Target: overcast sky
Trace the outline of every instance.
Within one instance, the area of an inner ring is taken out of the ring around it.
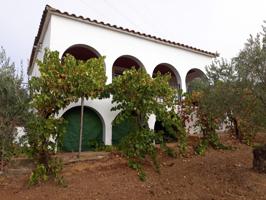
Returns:
[[[261,26],[266,18],[266,0],[161,0],[22,0],[0,0],[0,46],[4,47],[9,57],[19,66],[22,59],[25,73],[27,67],[34,39],[37,33],[42,13],[46,4],[63,11],[102,21],[132,29],[175,41],[213,52],[218,52],[223,57],[228,59],[236,55],[243,46],[250,34],[255,34],[261,31]]]

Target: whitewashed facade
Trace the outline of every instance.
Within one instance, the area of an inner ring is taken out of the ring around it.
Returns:
[[[181,87],[185,92],[187,89],[187,82],[201,75],[204,71],[205,66],[211,63],[212,59],[217,56],[216,54],[184,45],[134,31],[87,19],[59,11],[46,5],[42,19],[37,37],[36,37],[31,57],[30,65],[28,71],[29,78],[40,75],[38,67],[35,63],[36,59],[42,59],[45,48],[59,51],[61,56],[67,52],[71,52],[71,48],[78,52],[80,46],[82,51],[89,50],[92,55],[101,56],[106,56],[105,63],[106,74],[108,78],[106,83],[111,83],[114,71],[114,63],[120,64],[120,69],[124,69],[122,65],[131,61],[137,63],[140,67],[144,67],[149,75],[152,76],[157,66],[160,65],[157,70],[165,72],[169,70],[173,77],[172,84],[176,87]],[[101,118],[103,126],[103,140],[105,144],[112,144],[112,122],[115,118],[118,112],[111,112],[111,99],[104,99],[102,100],[86,100],[85,105],[93,109]],[[59,116],[63,116],[64,112],[73,107],[81,105],[79,101],[70,105],[65,109],[60,111]],[[154,129],[155,119],[154,115],[149,121],[150,128]],[[122,58],[119,63],[116,59]]]

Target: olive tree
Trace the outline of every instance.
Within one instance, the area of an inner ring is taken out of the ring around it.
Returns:
[[[16,73],[15,66],[6,55],[5,50],[1,47],[0,54],[0,129],[1,151],[0,156],[1,154],[1,171],[3,171],[4,162],[9,159],[12,155],[14,150],[14,140],[16,136],[16,126],[23,126],[25,121],[25,116],[27,113],[27,109],[28,97],[26,88],[22,85],[23,77],[22,73],[19,75]]]
[[[261,107],[264,114],[266,110],[266,27],[263,26],[263,31],[255,36],[256,37],[251,36],[247,41],[243,49],[242,49],[237,57],[233,59],[233,62],[239,75],[239,79],[248,87],[255,96],[258,101],[262,104]],[[265,120],[263,123],[265,124]]]
[[[219,124],[222,122],[228,121],[231,128],[235,136],[242,142],[250,144],[252,140],[257,132],[265,130],[266,124],[266,117],[265,113],[266,109],[266,86],[266,42],[265,27],[263,27],[263,33],[250,37],[242,50],[240,50],[239,54],[229,62],[222,59],[220,60],[215,60],[211,65],[206,68],[207,76],[207,80],[204,84],[200,83],[196,83],[196,92],[200,93],[198,100],[198,108],[199,122],[203,123],[202,130],[206,129],[206,135],[213,135],[217,138],[216,130]]]

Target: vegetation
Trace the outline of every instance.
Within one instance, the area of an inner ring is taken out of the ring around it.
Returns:
[[[215,148],[225,147],[220,144],[216,130],[223,122],[231,129],[236,138],[250,145],[255,135],[258,131],[265,131],[266,125],[266,117],[265,113],[266,105],[266,86],[266,41],[265,28],[263,28],[263,33],[256,36],[255,38],[251,36],[245,45],[244,49],[240,51],[239,55],[228,62],[222,59],[220,60],[215,60],[211,65],[206,68],[207,74],[207,81],[195,81],[193,84],[193,91],[190,95],[194,104],[196,104],[196,112],[198,120],[197,124],[201,129],[203,133],[203,140],[198,147],[199,152],[204,152],[203,149],[210,145]]]
[[[115,123],[119,123],[131,116],[134,121],[136,122],[137,126],[136,130],[132,130],[132,133],[124,138],[120,145],[120,149],[129,161],[129,166],[137,171],[141,180],[145,180],[145,175],[141,164],[147,156],[150,158],[157,172],[159,172],[159,166],[156,158],[157,154],[156,146],[154,144],[155,140],[159,141],[163,147],[167,147],[162,143],[164,142],[162,138],[163,134],[157,134],[148,127],[148,119],[151,115],[155,115],[157,120],[162,122],[163,126],[175,135],[185,135],[184,129],[178,116],[175,112],[176,91],[169,86],[168,81],[170,77],[168,76],[161,76],[159,73],[156,78],[152,78],[142,69],[137,70],[135,68],[125,71],[122,75],[115,78],[109,88],[110,91],[113,96],[112,102],[115,106],[111,109],[115,111],[119,109],[120,113],[116,119]],[[179,140],[180,143],[184,143],[184,140]]]
[[[154,142],[158,141],[163,149],[170,155],[174,156],[173,151],[166,146],[163,139],[164,132],[156,133],[148,127],[148,118],[154,114],[167,132],[177,137],[180,152],[184,153],[186,149],[186,134],[185,127],[187,122],[191,121],[191,116],[195,115],[198,120],[195,125],[200,128],[203,135],[200,142],[196,148],[196,153],[203,155],[208,146],[218,149],[228,149],[219,140],[217,129],[225,123],[239,141],[251,144],[255,134],[266,127],[266,118],[265,114],[266,108],[266,28],[263,28],[263,33],[249,39],[240,54],[229,62],[223,59],[214,61],[211,65],[206,68],[206,79],[192,81],[189,93],[184,94],[185,98],[176,98],[182,94],[169,86],[168,82],[170,77],[158,75],[153,79],[142,69],[136,70],[135,68],[126,71],[120,76],[116,77],[110,85],[104,90],[106,78],[104,74],[103,58],[79,61],[68,54],[62,62],[57,52],[46,51],[43,62],[37,62],[42,76],[32,78],[30,85],[32,100],[31,104],[34,111],[33,117],[28,124],[28,139],[32,155],[38,163],[36,170],[32,174],[31,180],[33,184],[50,176],[60,180],[58,173],[61,168],[58,160],[54,160],[51,156],[59,145],[64,133],[64,123],[62,119],[55,117],[59,110],[65,108],[68,104],[81,98],[81,114],[83,110],[84,99],[101,97],[102,98],[112,95],[113,111],[121,111],[114,123],[120,123],[130,117],[137,124],[136,129],[123,139],[118,147],[127,159],[129,166],[137,171],[141,180],[145,180],[146,176],[142,166],[148,157],[158,173],[159,171],[159,164],[157,160],[157,150]],[[103,144],[94,144],[99,149],[106,149]],[[82,114],[81,117],[81,132],[80,137],[82,137]],[[179,115],[175,114],[178,109]]]
[[[47,180],[51,177],[62,183],[63,178],[59,175],[62,168],[62,161],[52,156],[60,146],[65,130],[65,123],[63,119],[57,117],[58,112],[73,102],[81,101],[80,152],[82,139],[84,99],[103,98],[112,94],[113,111],[121,111],[114,123],[120,123],[130,117],[137,125],[135,130],[131,130],[130,134],[124,138],[118,147],[127,159],[130,167],[136,170],[141,180],[145,180],[146,175],[143,169],[143,163],[149,159],[158,173],[160,170],[157,158],[156,140],[168,155],[175,156],[172,150],[167,147],[163,138],[164,131],[157,133],[148,127],[148,120],[152,115],[156,116],[156,120],[160,122],[166,131],[177,138],[179,149],[181,154],[186,151],[186,134],[185,127],[187,122],[191,121],[191,116],[195,115],[197,119],[196,126],[200,128],[203,136],[195,151],[201,156],[209,146],[215,149],[228,148],[219,141],[217,130],[221,125],[225,124],[239,141],[252,145],[252,140],[257,132],[266,130],[266,30],[263,26],[263,33],[251,36],[237,57],[233,58],[230,62],[223,59],[214,61],[211,65],[206,68],[206,79],[192,81],[189,86],[189,93],[184,94],[184,98],[176,98],[182,94],[169,86],[169,75],[163,76],[159,73],[155,78],[150,77],[143,69],[136,70],[135,68],[126,71],[120,76],[116,77],[110,85],[105,86],[106,79],[104,67],[104,58],[95,58],[84,61],[76,60],[72,55],[67,55],[63,60],[59,58],[59,53],[46,50],[43,60],[38,62],[41,77],[32,77],[29,83],[31,99],[29,110],[27,90],[22,85],[22,74],[17,76],[14,65],[6,55],[3,47],[0,52],[0,117],[1,163],[3,171],[3,164],[14,154],[16,130],[16,126],[24,126],[27,114],[26,137],[29,146],[28,153],[36,162],[36,167],[30,178],[30,184],[35,184]],[[115,148],[96,143],[94,148],[111,151]],[[257,147],[254,155],[265,155],[265,146]],[[258,162],[254,161],[263,171],[266,167],[261,165],[264,161]]]
[[[10,58],[8,58],[3,48],[0,49],[0,144],[1,148],[0,152],[1,160],[1,171],[3,171],[4,163],[9,160],[16,151],[16,147],[15,140],[17,133],[16,126],[23,126],[25,122],[25,117],[27,113],[27,105],[28,99],[27,92],[25,88],[22,83],[23,79],[23,74],[21,73],[20,75],[16,73],[15,64],[10,61]]]
[[[30,183],[34,184],[42,180],[48,180],[44,177],[50,177],[54,178],[58,181],[61,181],[61,177],[57,176],[62,168],[59,160],[55,160],[52,156],[60,145],[64,132],[64,120],[56,117],[59,110],[64,108],[72,102],[78,101],[80,97],[87,98],[96,98],[102,91],[106,79],[104,73],[103,58],[96,59],[96,58],[85,61],[76,60],[73,56],[69,55],[65,56],[63,62],[59,57],[59,53],[47,50],[46,50],[43,61],[38,61],[38,64],[40,72],[40,77],[33,77],[29,82],[32,99],[31,104],[33,111],[32,118],[27,125],[27,139],[30,146],[30,154],[34,159],[38,165],[31,175]]]

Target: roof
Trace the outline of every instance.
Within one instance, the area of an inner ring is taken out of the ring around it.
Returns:
[[[91,18],[86,18],[82,16],[78,16],[74,14],[70,14],[67,12],[63,12],[48,5],[46,5],[45,9],[44,9],[39,27],[37,35],[35,38],[33,46],[31,55],[28,69],[28,73],[31,68],[36,55],[37,49],[38,46],[41,38],[42,32],[43,32],[46,20],[48,18],[53,14],[69,18],[76,20],[83,21],[87,23],[95,25],[114,30],[121,32],[139,37],[153,41],[172,46],[178,48],[183,49],[197,53],[205,55],[211,57],[216,57],[220,55],[217,53],[211,52],[194,47],[180,43],[173,41],[172,41],[155,36],[149,34],[143,33],[133,30],[115,25],[111,25],[111,24],[100,21],[89,19]]]

